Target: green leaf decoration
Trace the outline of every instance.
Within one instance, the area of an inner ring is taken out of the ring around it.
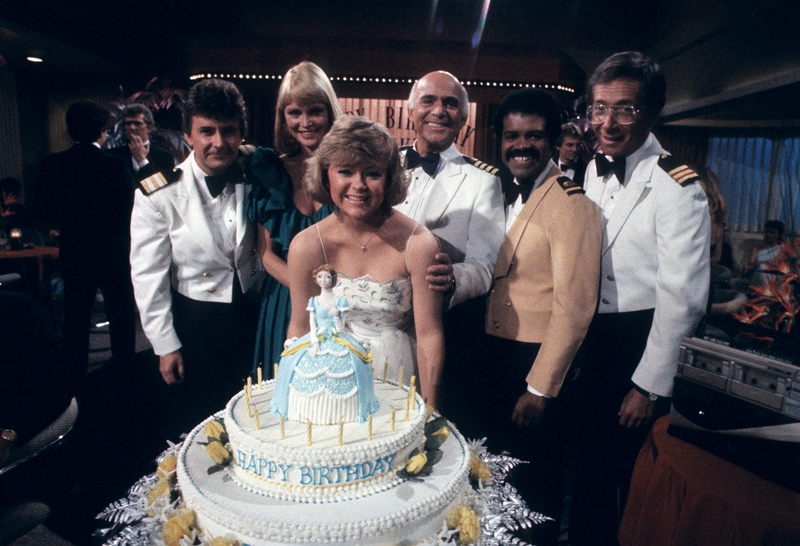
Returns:
[[[225,465],[215,464],[210,467],[209,467],[207,472],[209,476],[210,475],[211,475],[222,470],[223,470],[224,466]]]
[[[424,448],[426,452],[433,450],[438,450],[441,446],[446,440],[447,438],[443,436],[438,435],[434,436],[429,436],[425,443]]]
[[[426,423],[424,431],[426,437],[429,437],[438,430],[447,425],[447,421],[445,417],[441,416]]]
[[[425,468],[431,467],[438,463],[443,457],[443,451],[437,449],[431,450],[426,452],[427,460],[427,464],[426,462]]]
[[[225,445],[229,443],[229,438],[227,432],[223,432],[220,437],[219,440],[223,445]]]

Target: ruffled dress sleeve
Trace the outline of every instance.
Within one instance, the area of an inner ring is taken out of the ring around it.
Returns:
[[[293,187],[291,178],[279,156],[274,150],[264,147],[259,147],[250,158],[248,177],[251,181],[252,186],[247,207],[247,215],[249,219],[262,225],[270,234],[271,239],[287,248],[294,234],[285,220],[287,215],[293,215],[296,211],[293,201]]]

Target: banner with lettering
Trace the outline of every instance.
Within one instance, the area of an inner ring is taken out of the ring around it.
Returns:
[[[408,116],[407,100],[402,99],[339,98],[340,106],[343,112],[347,114],[364,116],[384,126],[395,139],[400,146],[411,145],[415,139],[415,133],[414,124]],[[465,125],[460,132],[455,143],[462,154],[474,156],[475,120],[476,103],[471,102],[469,114]]]

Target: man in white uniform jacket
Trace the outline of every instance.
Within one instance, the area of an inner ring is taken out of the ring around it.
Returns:
[[[464,422],[468,414],[465,405],[474,399],[474,393],[462,390],[467,385],[457,380],[479,365],[475,356],[480,345],[485,311],[485,295],[490,287],[497,255],[505,233],[502,191],[496,168],[460,153],[454,142],[466,122],[469,108],[467,91],[454,76],[446,72],[439,71],[426,74],[412,88],[408,102],[409,118],[413,121],[417,136],[415,144],[402,150],[410,178],[407,200],[394,208],[427,227],[439,239],[442,252],[437,255],[438,265],[429,266],[427,278],[430,288],[445,293],[444,326],[446,353],[440,396],[440,410],[455,422]]]
[[[136,194],[131,224],[131,261],[134,289],[144,331],[158,356],[161,375],[168,385],[180,385],[172,397],[182,400],[181,414],[190,414],[182,422],[188,427],[221,408],[240,386],[252,365],[255,327],[253,310],[244,294],[260,279],[254,226],[247,219],[245,212],[249,187],[244,181],[242,170],[236,161],[246,128],[244,102],[234,84],[217,80],[205,80],[191,88],[184,111],[184,133],[193,150],[189,157],[172,172],[160,173],[142,181]]]
[[[584,186],[588,198],[600,206],[604,227],[598,312],[591,324],[576,362],[580,364],[577,425],[578,439],[575,494],[570,512],[569,537],[573,546],[616,544],[618,512],[623,506],[635,458],[654,418],[668,410],[681,338],[692,334],[707,304],[709,281],[710,222],[707,201],[696,174],[666,152],[651,133],[665,103],[666,83],[658,65],[640,53],[629,52],[612,55],[596,69],[590,80],[590,118],[601,149],[587,168]]]

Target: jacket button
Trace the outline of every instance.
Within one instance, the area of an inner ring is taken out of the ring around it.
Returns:
[[[493,287],[491,290],[492,295],[493,294],[495,293],[495,289]]]
[[[494,325],[495,329],[499,329],[500,327],[500,323],[496,321],[495,320]]]
[[[228,272],[232,272],[235,270],[231,267],[228,267],[227,270]]]
[[[216,292],[216,289],[213,287],[209,288],[208,291],[209,293],[213,293]]]
[[[254,268],[251,272],[251,276],[255,276],[257,272],[256,268],[255,270]]]
[[[609,304],[609,301],[606,299],[604,298],[601,300],[603,304]]]
[[[607,278],[607,280],[613,282],[615,279],[616,278],[612,275],[608,275]]]
[[[504,302],[506,306],[510,307],[512,304],[510,300],[507,300]]]
[[[206,272],[201,273],[202,277],[209,277],[210,275],[210,273]]]

